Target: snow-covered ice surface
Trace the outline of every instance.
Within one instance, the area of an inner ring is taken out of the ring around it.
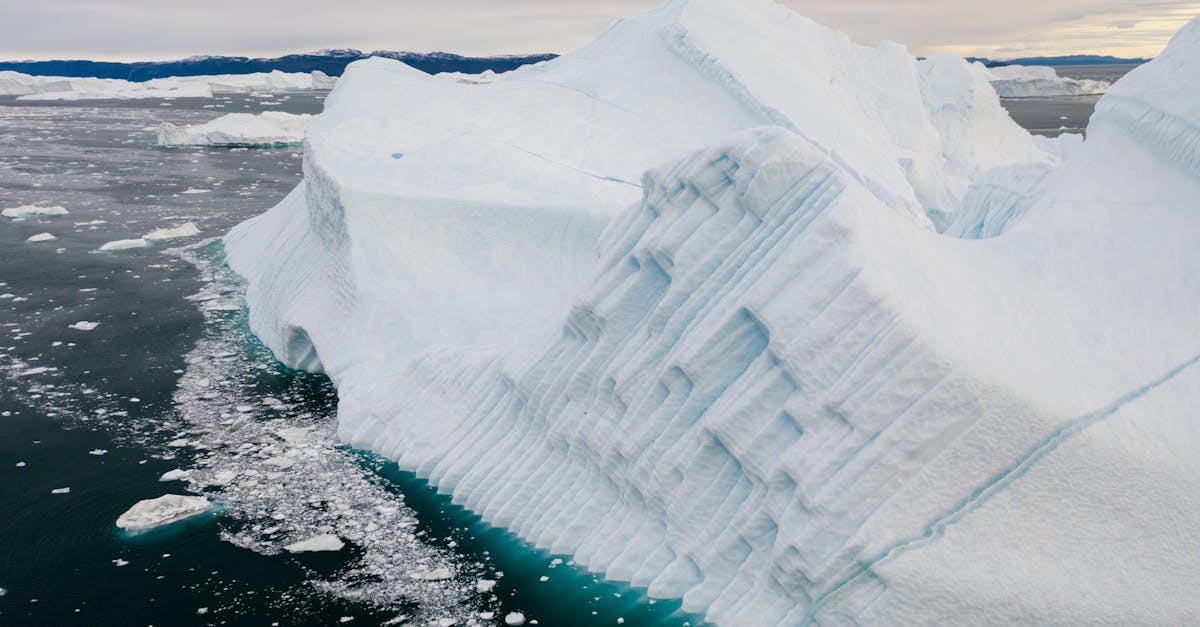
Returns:
[[[279,147],[303,143],[304,132],[313,116],[305,114],[292,114],[284,112],[267,111],[258,114],[238,113],[227,114],[204,124],[180,127],[164,121],[157,130],[159,146],[212,146],[235,147]]]
[[[1011,124],[984,75],[953,56],[916,63],[897,45],[863,48],[769,2],[678,1],[614,25],[589,48],[471,86],[418,74],[399,63],[354,63],[308,132],[304,183],[275,209],[234,229],[225,239],[231,265],[247,278],[251,328],[288,365],[327,372],[339,387],[339,435],[351,444],[395,459],[494,524],[616,580],[632,582],[721,624],[1186,623],[1193,619],[1200,552],[1200,433],[1193,415],[1200,402],[1200,213],[1200,20],[1184,28],[1160,57],[1119,81],[1099,103],[1086,140],[1038,141]],[[546,114],[531,118],[521,104],[537,100]],[[602,226],[598,260],[588,252]]]
[[[1001,98],[1038,98],[1104,94],[1112,84],[1106,81],[1087,79],[1076,79],[1059,76],[1053,67],[1012,65],[989,68],[983,68],[982,64],[976,62],[976,66],[986,72],[993,87]]]
[[[287,73],[279,71],[232,75],[210,75],[160,78],[142,82],[133,82],[117,79],[83,78],[44,76],[33,76],[10,71],[0,71],[0,95],[18,96],[23,100],[76,100],[166,98],[210,98],[218,94],[264,92],[331,88],[331,77],[305,73]]]
[[[213,505],[206,497],[169,494],[157,498],[143,500],[137,503],[117,519],[116,525],[127,532],[142,532],[165,526],[207,513],[212,510]]]

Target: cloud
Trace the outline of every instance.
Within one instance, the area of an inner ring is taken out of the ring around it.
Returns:
[[[471,54],[564,52],[584,44],[615,18],[642,12],[657,4],[656,0],[347,0],[335,3],[323,0],[68,0],[34,3],[25,0],[0,0],[0,58],[53,58],[162,59],[198,54],[244,54],[256,56],[335,47],[426,51],[441,50]],[[1003,3],[948,0],[898,3],[893,0],[784,0],[785,4],[814,19],[846,31],[856,40],[871,45],[885,38],[906,44],[918,55],[951,49],[964,54],[999,56],[1001,51],[1019,51],[1023,54],[1100,53],[1145,56],[1156,54],[1175,30],[1200,11],[1200,2],[1085,0],[1009,0]]]

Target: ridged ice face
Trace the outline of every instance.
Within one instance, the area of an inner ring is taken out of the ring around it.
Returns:
[[[895,47],[863,49],[770,3],[693,0],[617,24],[591,48],[478,86],[419,76],[387,63],[369,63],[348,74],[305,148],[307,183],[271,212],[236,229],[225,241],[234,267],[248,277],[252,325],[276,354],[292,365],[328,369],[339,386],[341,435],[352,444],[395,458],[489,521],[605,574],[674,598],[719,624],[1185,623],[1192,619],[1200,542],[1200,431],[1194,418],[1200,403],[1200,235],[1195,24],[1184,30],[1160,59],[1132,73],[1101,100],[1087,142],[1058,145],[1069,156],[1027,158],[1025,141],[986,112],[995,100],[985,76],[949,56],[917,64]],[[958,198],[964,213],[939,235],[917,209],[931,198]],[[635,68],[669,83],[669,90],[617,90]],[[532,95],[555,104],[537,119],[514,107]],[[606,65],[613,41],[638,43],[633,56]],[[638,177],[650,158],[673,150],[678,156]],[[867,80],[878,72],[900,77],[885,90]],[[640,194],[626,210],[603,202]],[[921,157],[925,145],[939,146],[938,161]],[[771,125],[734,133],[748,120]]]

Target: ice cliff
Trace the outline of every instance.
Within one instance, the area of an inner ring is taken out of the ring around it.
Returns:
[[[234,229],[225,239],[230,264],[247,278],[252,329],[290,366],[327,371],[339,387],[341,435],[351,444],[395,458],[489,521],[610,577],[671,597],[719,624],[1185,623],[1193,618],[1200,551],[1200,364],[1200,213],[1200,22],[1183,29],[1161,57],[1129,74],[1101,100],[1086,140],[1037,141],[1008,120],[985,76],[954,56],[916,62],[898,45],[865,48],[765,0],[676,0],[638,18],[622,20],[581,51],[480,82],[422,75],[397,62],[353,64],[306,135],[305,181],[275,209]]]

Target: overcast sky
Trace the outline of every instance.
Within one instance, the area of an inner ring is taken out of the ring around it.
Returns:
[[[425,51],[438,50],[470,54],[566,52],[587,42],[615,17],[643,12],[659,2],[651,0],[0,0],[0,59],[92,58],[118,60],[170,59],[195,54],[236,54],[259,56],[327,48],[345,48]],[[1200,2],[1085,0],[915,0],[784,0],[784,4],[814,19],[848,32],[856,41],[872,45],[885,38],[904,43],[917,55],[952,50],[963,54],[1005,58],[1041,54],[1090,53],[1124,56],[1154,56],[1174,31],[1200,12]]]

